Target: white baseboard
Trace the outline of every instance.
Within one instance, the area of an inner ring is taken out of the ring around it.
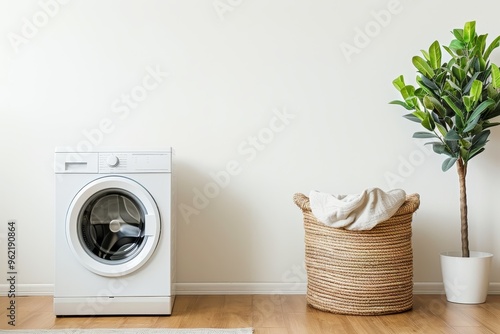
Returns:
[[[442,282],[415,282],[414,284],[414,288],[413,290],[414,294],[444,294],[444,286]]]
[[[213,295],[258,294],[306,294],[306,283],[176,283],[176,295]],[[52,284],[17,284],[15,294],[17,296],[22,296],[53,295],[54,288]],[[414,294],[444,294],[443,282],[414,282]],[[490,284],[488,293],[496,295],[500,294],[500,283],[495,282]],[[5,284],[0,284],[0,296],[7,296],[9,292],[9,285]]]
[[[444,294],[444,286],[442,282],[414,282],[414,294]],[[489,284],[488,294],[495,295],[500,294],[500,283],[493,282]]]
[[[176,283],[176,294],[181,295],[191,295],[226,294],[224,295],[233,294],[302,294],[306,294],[306,283]]]
[[[307,287],[306,283],[176,283],[177,295],[196,295],[219,294],[306,294]],[[444,287],[442,282],[414,282],[414,294],[444,294]],[[500,283],[490,283],[488,294],[500,294]]]
[[[16,297],[21,296],[53,295],[54,291],[54,284],[17,284],[14,292]],[[6,296],[12,291],[9,291],[10,287],[8,284],[0,284],[0,293],[2,296]]]

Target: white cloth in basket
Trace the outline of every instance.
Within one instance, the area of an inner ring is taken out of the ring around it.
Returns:
[[[388,219],[393,216],[406,199],[406,194],[404,190],[396,189],[386,192],[378,188],[368,188],[359,194],[347,195],[336,195],[315,191],[311,191],[309,197],[311,210],[317,220],[329,226],[351,230],[369,230],[373,228],[378,224]]]

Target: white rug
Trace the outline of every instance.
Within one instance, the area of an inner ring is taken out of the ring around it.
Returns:
[[[184,329],[143,329],[139,328],[135,329],[131,328],[126,328],[122,329],[64,329],[42,330],[8,330],[6,331],[0,330],[0,333],[24,334],[43,334],[47,333],[64,334],[252,334],[253,332],[252,328],[226,329]]]

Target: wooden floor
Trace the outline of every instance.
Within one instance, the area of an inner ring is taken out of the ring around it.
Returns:
[[[448,303],[442,295],[415,295],[413,310],[400,314],[380,316],[353,316],[337,315],[319,311],[307,306],[304,295],[209,295],[205,296],[177,296],[172,316],[139,316],[55,317],[52,310],[52,296],[16,297],[16,327],[8,325],[7,309],[9,300],[5,297],[0,297],[0,329],[42,329],[65,328],[192,328],[211,327],[220,328],[253,327],[256,334],[279,334],[349,333],[454,333],[467,334],[500,333],[500,295],[489,296],[486,303],[477,305],[464,305]]]

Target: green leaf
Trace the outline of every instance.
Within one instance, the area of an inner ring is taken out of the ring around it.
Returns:
[[[498,116],[500,116],[500,102],[495,102],[495,105],[491,107],[485,115],[483,115],[484,120],[489,120]],[[491,97],[489,94],[489,98],[490,100],[493,96],[494,99],[498,99],[500,96],[497,94],[495,94]],[[495,90],[497,89],[491,88]],[[491,86],[487,87],[490,88]]]
[[[421,139],[428,138],[439,138],[439,137],[432,133],[428,132],[416,132],[413,134],[413,138],[417,138]]]
[[[415,91],[415,95],[421,98],[421,99],[426,96],[434,96],[435,94],[435,92],[428,87],[423,83],[422,78],[425,78],[425,76],[423,75],[416,77],[416,80],[420,87]]]
[[[486,61],[481,57],[479,58],[480,66],[480,70],[483,71],[486,69],[486,65],[487,65]]]
[[[481,81],[477,80],[474,80],[471,87],[470,92],[470,96],[472,99],[473,103],[476,103],[479,99],[481,97],[482,89],[483,85]]]
[[[447,64],[445,63],[443,68],[439,70],[435,77],[434,79],[433,77],[434,82],[440,87],[443,86],[443,85],[447,78],[448,72],[446,68]]]
[[[433,77],[435,73],[434,72],[434,71],[428,63],[422,58],[418,56],[414,56],[412,59],[412,62],[415,67],[423,74],[429,77]]]
[[[407,100],[415,96],[415,88],[411,85],[407,85],[400,89],[402,90],[400,91],[404,99]]]
[[[464,119],[460,117],[459,118],[456,114],[455,118],[455,122],[453,123],[455,123],[454,127],[459,130],[462,131],[465,126]]]
[[[416,111],[412,113],[415,117],[419,118],[420,122],[424,120],[426,116],[426,112],[420,111],[421,110],[416,110]]]
[[[495,64],[491,64],[492,85],[495,88],[500,88],[500,72],[499,67]]]
[[[453,51],[458,54],[458,52],[464,49],[465,47],[464,43],[458,40],[453,40],[450,44],[449,48]]]
[[[459,141],[461,148],[462,150],[462,148],[466,150],[468,150],[472,145],[471,140],[470,142],[470,138],[466,138],[468,139],[462,139]]]
[[[421,123],[423,127],[430,131],[433,131],[435,127],[435,124],[430,114],[431,113],[426,113],[424,118]]]
[[[450,80],[448,80],[447,83],[450,87],[451,88],[452,88],[456,91],[457,91],[460,96],[462,92],[462,89],[454,82]]]
[[[462,119],[463,119],[463,113],[461,109],[457,106],[456,105],[453,101],[449,96],[444,96],[443,98],[448,105],[452,108],[456,115]]]
[[[488,141],[488,137],[490,134],[490,130],[486,130],[472,138],[472,145],[470,149],[469,155],[469,159],[471,159],[480,153],[484,151],[484,146]]]
[[[465,43],[471,43],[473,40],[476,34],[475,31],[476,22],[474,21],[469,21],[471,22],[466,22],[464,27],[463,34],[463,39]]]
[[[449,55],[454,58],[457,57],[456,53],[447,46],[443,45],[442,47],[449,53],[447,54],[451,54]]]
[[[486,47],[486,41],[488,34],[483,34],[485,35],[479,35],[476,42],[476,45],[478,49],[477,51],[477,55],[481,57],[479,58],[483,58],[483,54]]]
[[[430,66],[435,70],[441,67],[441,56],[442,56],[439,42],[436,39],[436,41],[432,43],[429,49],[429,58]]]
[[[408,110],[412,110],[414,108],[412,108],[406,103],[402,101],[396,100],[392,100],[394,101],[389,102],[389,104],[398,105],[402,106],[403,107]]]
[[[445,140],[450,141],[456,141],[461,139],[456,130],[452,129],[448,131],[444,137]]]
[[[447,130],[446,129],[442,124],[438,123],[436,123],[436,126],[443,137],[444,136],[447,134]]]
[[[499,46],[500,46],[500,35],[493,40],[493,41],[488,47],[484,53],[483,55],[483,59],[486,61],[487,61],[492,51]]]
[[[420,119],[416,116],[412,114],[407,114],[403,116],[405,118],[409,120],[420,124],[421,123],[421,119]]]
[[[428,78],[424,75],[422,75],[418,77],[417,76],[416,80],[420,85],[421,87],[424,86],[428,88],[429,90],[434,91],[439,90],[439,88],[437,84],[432,80]]]
[[[460,41],[463,41],[463,29],[454,29],[452,32],[456,39]]]
[[[447,145],[448,151],[444,152],[446,154],[451,157],[455,157],[458,155],[459,145],[458,146],[459,141],[445,141],[446,145]]]
[[[473,83],[478,77],[480,73],[481,72],[477,72],[472,75],[472,76],[469,80],[466,86],[464,87],[463,92],[465,94],[469,94],[470,91]]]
[[[430,59],[429,53],[425,50],[421,50],[421,52],[424,57],[428,62]]]
[[[469,96],[464,96],[463,95],[462,100],[466,108],[466,112],[467,110],[468,112],[472,109],[473,105],[473,101],[471,97]]]
[[[446,109],[445,108],[441,103],[440,101],[433,97],[429,96],[428,97],[434,106],[435,109],[434,109],[438,114],[441,117],[445,117],[446,113]]]
[[[394,86],[395,86],[398,91],[402,91],[401,90],[404,86],[405,88],[405,84],[403,75],[398,76],[400,77],[395,78],[392,82]]]
[[[460,156],[464,161],[468,161],[470,157],[468,149],[463,147],[460,147]]]
[[[487,101],[483,101],[473,112],[470,116],[469,119],[472,119],[480,116],[484,111],[495,103],[493,100],[485,100]]]
[[[444,144],[437,142],[433,143],[432,142],[433,147],[433,151],[438,154],[443,154],[447,153],[446,146]]]
[[[481,147],[485,145],[487,141],[487,139],[490,134],[490,130],[486,130],[473,137],[472,142],[472,148]]]
[[[461,83],[463,82],[466,77],[466,73],[463,68],[458,65],[454,65],[452,68],[452,72],[454,77]]]
[[[496,126],[500,125],[500,122],[483,122],[482,127],[484,129],[485,129]]]
[[[469,153],[469,160],[481,153],[486,149],[483,147],[473,150],[472,149]]]
[[[465,128],[462,130],[464,134],[465,133],[466,133],[473,130],[476,126],[480,117],[478,116],[474,118],[469,118],[465,124]]]
[[[435,108],[433,103],[429,95],[425,95],[423,99],[423,103],[426,109],[433,110]]]
[[[450,157],[446,159],[445,159],[443,163],[442,164],[442,171],[444,172],[450,169],[455,163],[458,159],[454,157]]]

